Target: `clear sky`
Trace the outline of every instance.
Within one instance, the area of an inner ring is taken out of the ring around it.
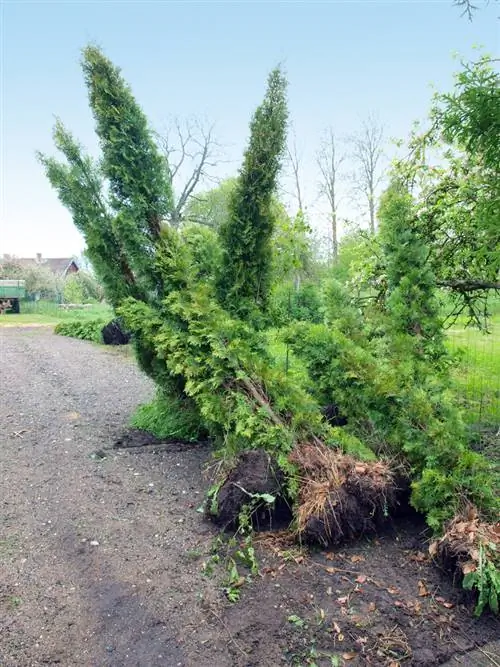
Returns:
[[[80,253],[84,245],[66,210],[60,205],[35,158],[35,150],[52,153],[51,128],[57,115],[94,155],[98,150],[79,65],[80,49],[88,42],[97,43],[120,68],[153,125],[160,129],[171,118],[201,117],[215,123],[215,132],[226,159],[216,172],[220,177],[235,172],[246,141],[250,116],[262,97],[268,72],[281,62],[289,78],[290,111],[301,153],[305,194],[313,218],[321,222],[321,206],[313,205],[318,195],[315,156],[323,129],[331,125],[340,138],[354,132],[369,113],[377,113],[390,137],[406,137],[413,121],[426,115],[432,93],[430,83],[442,90],[449,89],[458,64],[451,56],[457,52],[466,57],[477,57],[471,47],[481,44],[488,53],[499,53],[499,5],[494,2],[480,9],[470,23],[449,0],[426,1],[264,2],[175,2],[171,1],[109,2],[24,2],[20,0],[0,0],[2,29],[1,79],[2,87],[0,251],[21,256],[67,256]],[[345,200],[340,214],[352,215],[352,204]]]

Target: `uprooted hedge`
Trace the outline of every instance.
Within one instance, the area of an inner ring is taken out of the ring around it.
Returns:
[[[325,323],[292,325],[284,336],[307,371],[303,380],[286,374],[270,354],[265,333],[271,283],[272,236],[274,225],[272,201],[286,140],[286,81],[279,69],[271,73],[265,98],[251,121],[249,144],[219,237],[221,258],[212,276],[205,257],[202,271],[198,259],[204,255],[168,222],[174,199],[168,166],[156,147],[145,117],[117,69],[93,46],[84,50],[83,68],[102,152],[99,165],[88,157],[59,121],[53,137],[66,162],[39,155],[49,178],[86,240],[89,256],[106,289],[107,298],[132,334],[138,362],[160,389],[155,407],[171,403],[185,415],[176,423],[210,435],[225,463],[210,496],[209,511],[225,525],[237,523],[240,512],[248,505],[262,523],[275,506],[289,507],[297,535],[309,541],[336,543],[375,528],[394,512],[401,495],[412,485],[412,504],[423,512],[438,534],[444,534],[446,522],[468,502],[474,505],[486,524],[498,508],[487,463],[467,449],[460,416],[447,394],[448,364],[434,298],[434,279],[425,262],[426,250],[418,239],[410,196],[398,182],[390,189],[380,215],[384,218],[384,249],[387,259],[387,289],[369,325],[346,297],[326,308]],[[327,403],[344,414],[343,427],[328,423]],[[488,550],[488,565],[495,573],[495,552]]]

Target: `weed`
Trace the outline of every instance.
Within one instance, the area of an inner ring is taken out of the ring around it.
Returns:
[[[496,567],[492,559],[486,558],[486,547],[480,544],[479,551],[479,561],[477,569],[466,574],[463,581],[463,588],[469,590],[476,589],[478,592],[478,599],[474,614],[479,617],[487,605],[497,615],[499,611],[500,583],[500,572]],[[495,551],[495,544],[489,544],[488,547]]]

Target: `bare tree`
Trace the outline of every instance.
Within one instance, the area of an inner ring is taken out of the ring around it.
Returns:
[[[381,160],[383,156],[384,136],[384,129],[376,117],[371,114],[363,123],[361,131],[350,138],[350,142],[352,146],[352,158],[355,166],[354,183],[354,191],[366,201],[368,209],[370,228],[371,233],[375,233],[376,223],[376,214],[375,216],[377,190],[384,175],[381,168]]]
[[[472,0],[454,0],[453,4],[458,7],[462,9],[462,16],[467,16],[470,22],[472,21],[474,13],[479,9],[478,5],[473,3]],[[482,0],[482,5],[485,6],[489,4],[489,0]]]
[[[172,226],[178,227],[182,222],[186,205],[198,186],[207,181],[217,181],[210,172],[218,166],[222,161],[219,151],[220,147],[213,135],[213,126],[207,127],[197,119],[181,122],[175,118],[164,135],[157,134],[158,141],[165,155],[168,167],[170,179],[174,186],[174,193],[176,183],[184,177],[183,183],[179,188],[178,193],[175,198],[174,206],[169,221]]]
[[[319,168],[321,176],[320,185],[320,194],[327,199],[329,207],[329,213],[331,229],[331,236],[333,257],[334,261],[338,255],[338,205],[339,201],[338,192],[338,185],[340,168],[345,159],[344,155],[338,156],[335,136],[331,126],[325,133],[319,150],[317,156],[317,164]]]
[[[297,149],[296,138],[294,134],[293,139],[289,144],[287,148],[288,158],[292,172],[294,187],[294,195],[297,200],[299,212],[300,211],[304,212],[302,194],[300,180],[300,157]]]

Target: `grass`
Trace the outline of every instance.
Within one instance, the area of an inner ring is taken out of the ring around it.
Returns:
[[[113,319],[113,311],[109,305],[97,303],[85,308],[65,310],[55,303],[47,301],[39,301],[37,302],[21,302],[21,311],[19,314],[7,313],[0,316],[0,327],[4,326],[29,325],[54,325],[66,320],[81,320],[83,321],[100,319],[109,320]]]
[[[476,329],[463,327],[463,323],[458,323],[448,331],[450,349],[459,354],[460,361],[455,371],[455,378],[457,382],[461,402],[464,406],[466,419],[470,423],[480,423],[500,427],[500,312],[491,317],[490,333],[484,333]]]

